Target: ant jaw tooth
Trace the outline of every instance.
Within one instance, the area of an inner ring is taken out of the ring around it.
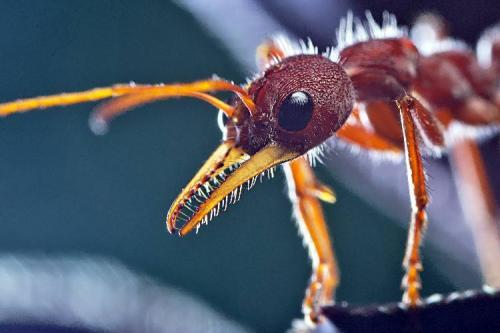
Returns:
[[[208,197],[202,190],[201,188],[199,191],[199,195],[205,199],[206,201],[208,198]],[[199,202],[202,203],[204,202]]]
[[[196,185],[195,191],[191,190],[177,205],[178,210],[175,217],[176,221],[180,222],[184,225],[188,224],[196,214],[200,207],[210,200],[210,194],[219,187],[232,172],[228,172],[229,169],[236,170],[235,163],[216,174],[212,174],[210,178],[204,182],[201,182]],[[211,211],[201,218],[194,228],[197,234],[202,225],[206,225],[221,213],[222,210],[226,210],[230,201],[234,203],[239,200],[239,196],[241,195],[243,184],[235,189],[231,194],[231,198],[225,197],[212,208]],[[184,231],[178,233],[184,235],[188,232],[184,230]],[[251,185],[251,180],[249,180],[249,185]]]
[[[177,218],[184,213],[188,215],[180,233],[184,236],[199,225],[207,224],[223,210],[225,211],[230,203],[235,203],[240,200],[245,182],[248,189],[252,188],[255,184],[259,175],[267,172],[269,177],[274,176],[275,166],[297,157],[298,153],[274,144],[266,146],[251,156],[245,154],[244,162],[240,166],[240,159],[244,152],[232,142],[226,141],[211,156],[187,186],[182,191],[174,203],[173,210],[177,207],[182,211],[173,215]]]
[[[239,185],[241,186],[238,188],[238,194],[237,201],[239,201],[241,197],[241,195],[243,191],[243,185]]]

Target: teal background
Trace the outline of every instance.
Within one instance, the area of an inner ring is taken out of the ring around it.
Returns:
[[[116,258],[134,270],[198,296],[228,316],[260,332],[280,332],[288,328],[292,319],[300,316],[300,305],[310,273],[308,258],[291,217],[282,174],[244,194],[240,202],[195,235],[180,239],[166,233],[164,219],[171,202],[218,143],[221,136],[216,124],[216,113],[211,106],[192,100],[174,100],[147,106],[118,118],[106,136],[96,138],[87,127],[90,104],[17,115],[0,120],[0,253],[41,253],[49,255],[95,254]],[[220,43],[212,37],[188,14],[168,1],[33,1],[1,0],[0,5],[0,101],[30,96],[80,90],[134,80],[139,83],[182,82],[209,77],[214,73],[241,83],[247,75],[228,54]],[[405,238],[405,231],[333,181],[327,171],[319,167],[319,177],[337,190],[338,202],[333,206],[325,206],[342,274],[342,281],[337,299],[357,303],[396,301],[400,296],[401,262]],[[451,285],[436,274],[434,264],[426,261],[423,276],[426,294],[451,290]]]

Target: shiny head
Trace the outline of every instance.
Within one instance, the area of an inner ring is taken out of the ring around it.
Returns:
[[[235,112],[223,122],[222,127],[224,135],[223,142],[172,204],[167,219],[167,225],[170,232],[178,231],[180,235],[184,235],[215,217],[221,210],[225,210],[228,204],[238,201],[245,183],[248,189],[253,186],[258,176],[278,165],[300,156],[321,144],[333,135],[343,124],[351,112],[354,100],[354,91],[351,81],[340,65],[321,55],[296,55],[282,60],[269,67],[261,76],[250,82],[247,88],[248,95],[255,105],[255,109],[250,111],[241,99],[235,98],[229,102]],[[177,231],[177,220],[183,221],[184,225]]]

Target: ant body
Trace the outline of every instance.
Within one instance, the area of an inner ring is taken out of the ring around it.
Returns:
[[[4,116],[29,110],[110,99],[96,109],[91,118],[91,128],[102,133],[112,118],[135,107],[158,100],[184,96],[201,99],[217,107],[221,113],[220,125],[223,132],[223,141],[173,202],[167,217],[167,230],[183,236],[210,220],[238,200],[245,185],[250,189],[263,172],[274,172],[274,166],[283,165],[289,187],[289,193],[303,237],[306,239],[313,265],[313,273],[302,307],[307,320],[313,323],[320,321],[320,306],[332,302],[338,279],[337,267],[320,201],[335,202],[334,192],[317,180],[306,156],[313,158],[324,146],[335,140],[372,152],[376,155],[403,158],[406,162],[412,211],[405,256],[403,262],[406,273],[403,279],[403,302],[412,308],[420,303],[420,245],[427,221],[426,210],[429,201],[423,156],[439,156],[443,153],[458,151],[457,166],[463,177],[469,171],[471,175],[464,185],[464,193],[472,193],[479,206],[481,232],[476,238],[487,251],[481,251],[480,259],[486,282],[496,286],[500,286],[500,237],[495,223],[496,215],[475,140],[497,134],[500,128],[500,31],[498,27],[488,30],[480,40],[477,57],[467,46],[446,36],[439,22],[430,17],[421,20],[413,27],[411,40],[405,28],[399,27],[394,16],[386,13],[381,26],[368,13],[365,23],[350,14],[343,20],[337,33],[337,46],[321,54],[310,41],[297,43],[283,36],[272,38],[257,49],[257,61],[261,73],[242,86],[217,78],[185,84],[153,85],[118,85],[86,91],[33,98],[0,104],[0,115]],[[235,92],[235,97],[226,103],[209,93],[220,91]],[[460,156],[469,156],[471,162],[465,165]]]

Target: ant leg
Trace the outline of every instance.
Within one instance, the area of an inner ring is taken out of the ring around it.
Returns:
[[[476,247],[484,281],[487,284],[493,287],[500,287],[500,231],[499,227],[500,223],[496,210],[493,194],[488,182],[484,164],[481,157],[477,144],[468,138],[455,143],[450,152],[453,172],[462,208],[466,219],[471,229]]]
[[[462,104],[451,110],[453,118],[468,125],[477,126],[482,126],[486,127],[491,126],[498,126],[500,123],[500,108],[490,101],[478,96],[471,96],[465,100]]]
[[[418,141],[421,133],[418,133],[417,106],[418,101],[407,95],[396,100],[400,113],[403,135],[405,146],[405,153],[412,211],[411,219],[403,265],[406,271],[401,285],[404,289],[403,302],[411,306],[416,306],[420,301],[420,272],[422,268],[420,253],[420,245],[427,222],[427,217],[425,209],[429,201],[427,191],[423,163]]]
[[[319,307],[333,301],[335,289],[339,281],[339,276],[336,261],[326,223],[319,199],[333,203],[335,199],[334,193],[328,188],[318,182],[308,161],[304,157],[293,160],[284,166],[289,192],[290,199],[293,204],[295,214],[300,231],[308,247],[313,269],[313,273],[303,304],[303,311],[306,321],[311,324],[319,322]]]
[[[358,146],[365,149],[370,150],[374,150],[378,152],[391,153],[397,154],[401,153],[401,149],[397,146],[384,138],[380,136],[375,133],[371,133],[364,128],[360,126],[345,124],[342,128],[337,131],[336,135],[344,141]]]
[[[351,114],[344,125],[337,131],[336,136],[346,142],[360,147],[364,149],[375,151],[382,153],[391,153],[397,155],[401,154],[402,148],[400,147],[383,136],[379,135],[373,128],[367,128],[364,125],[360,115],[360,106],[356,104],[355,105]],[[401,131],[398,122],[398,130]]]
[[[256,54],[256,59],[257,65],[259,69],[264,70],[269,66],[273,59],[282,59],[286,53],[282,49],[271,40],[269,40],[264,42],[257,47]]]

